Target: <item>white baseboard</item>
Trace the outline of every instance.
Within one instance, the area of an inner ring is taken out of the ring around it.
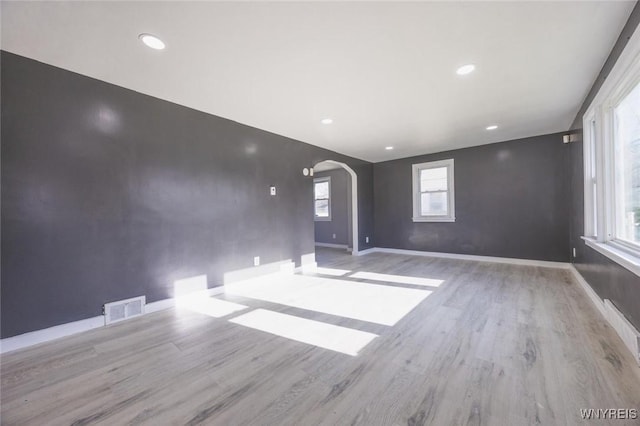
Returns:
[[[364,255],[378,251],[377,248],[373,247],[375,248],[371,248],[358,251],[356,254],[358,256]]]
[[[571,266],[569,263],[564,262],[546,261],[526,259],[485,256],[460,254],[412,250],[389,248],[374,247],[366,250],[361,251],[357,254],[360,255],[376,252],[421,256],[474,261],[500,263],[533,266],[567,269]]]
[[[604,318],[616,332],[630,352],[636,361],[640,367],[640,333],[624,316],[609,299],[602,300],[595,292],[584,278],[572,264],[569,269],[578,283]]]
[[[582,276],[572,264],[569,269],[576,280],[580,286],[603,317],[606,319],[607,314],[606,314],[604,302],[596,293]]]
[[[606,318],[611,326],[612,326],[632,354],[638,365],[640,366],[640,333],[624,316],[609,299],[605,299],[604,302],[606,314]]]
[[[224,285],[236,282],[243,281],[265,275],[285,272],[289,270],[293,270],[296,264],[289,259],[288,260],[278,261],[266,264],[228,272],[224,274],[223,281]]]
[[[0,353],[6,353],[38,344],[54,340],[105,326],[105,322],[104,315],[98,316],[76,321],[26,333],[0,340]],[[148,314],[171,308],[175,306],[175,298],[169,298],[146,304],[144,313]],[[207,295],[212,296],[224,293],[224,286],[219,286],[207,289]]]
[[[168,298],[158,301],[149,303],[145,305],[145,314],[152,313],[171,308],[176,306],[176,302],[175,298]],[[206,290],[206,294],[209,296],[213,296],[221,294],[224,294],[224,286],[217,286]],[[205,290],[202,291],[205,292]]]
[[[295,272],[302,273],[313,273],[317,270],[318,264],[317,266],[317,262],[309,262],[311,263],[307,263],[295,268]]]
[[[331,248],[336,248],[348,250],[349,249],[348,245],[344,244],[337,244],[327,243],[315,242],[314,244],[315,246]]]
[[[175,298],[169,298],[149,303],[145,305],[145,314],[152,313],[171,308],[175,306]]]
[[[42,343],[104,326],[104,315],[98,316],[59,325],[40,330],[30,332],[0,340],[0,353],[5,353]]]

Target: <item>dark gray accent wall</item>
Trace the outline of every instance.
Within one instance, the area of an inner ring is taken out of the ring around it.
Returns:
[[[314,178],[330,177],[331,181],[330,187],[331,193],[330,197],[331,207],[331,221],[315,221],[315,242],[345,245],[349,245],[350,241],[349,234],[350,230],[349,221],[349,206],[351,202],[350,193],[351,179],[349,174],[343,168],[314,174]],[[336,234],[335,240],[332,234]]]
[[[1,334],[3,338],[101,314],[102,303],[145,294],[148,302],[173,297],[173,280],[206,273],[210,287],[222,284],[224,272],[252,267],[253,256],[261,256],[262,264],[287,259],[300,263],[300,256],[314,251],[312,178],[302,176],[302,170],[328,158],[349,164],[358,174],[360,247],[367,248],[363,238],[373,232],[372,164],[158,99],[3,51],[1,55],[1,174],[2,184],[1,207]],[[277,186],[277,196],[269,196],[269,185]]]
[[[570,144],[568,163],[568,168],[570,172],[570,204],[571,210],[570,233],[570,246],[576,249],[576,257],[572,259],[575,267],[599,296],[603,299],[609,299],[625,316],[636,328],[640,329],[640,277],[589,247],[584,242],[580,237],[584,235],[584,176],[582,132],[583,128],[582,121],[583,116],[633,34],[640,23],[640,5],[636,4],[628,20],[610,54],[575,118],[570,130],[578,136],[578,141]]]
[[[565,157],[567,149],[559,133],[397,160],[374,164],[374,216],[376,245],[380,247],[452,253],[568,262],[569,254],[567,241],[569,204],[567,198],[568,184],[565,172]],[[456,223],[416,223],[412,221],[412,164],[454,158],[455,204]]]

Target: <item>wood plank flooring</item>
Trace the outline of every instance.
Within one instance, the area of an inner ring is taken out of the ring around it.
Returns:
[[[171,309],[1,356],[1,421],[3,425],[199,425],[561,425],[590,424],[638,425],[640,420],[581,420],[580,409],[597,408],[640,409],[640,369],[567,271],[547,268],[376,253],[354,258],[338,250],[317,248],[319,266],[351,271],[340,277],[318,275],[325,278],[432,291],[432,293],[394,325],[378,324],[251,298],[227,295],[216,298],[246,305],[247,309],[219,318],[185,310]],[[250,328],[228,321],[259,308],[378,335],[355,357]],[[437,287],[351,278],[350,274],[361,271],[400,276],[443,280]]]

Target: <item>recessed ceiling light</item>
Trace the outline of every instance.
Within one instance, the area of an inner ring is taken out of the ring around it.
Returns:
[[[151,48],[158,50],[161,50],[165,48],[165,43],[157,37],[153,35],[144,33],[139,35],[139,39],[146,45]]]
[[[385,147],[385,150],[392,150],[395,148],[392,146],[389,146]]]
[[[456,74],[461,75],[465,75],[470,73],[474,71],[475,69],[475,65],[471,64],[467,64],[460,67],[456,70]]]
[[[487,126],[486,129],[487,130],[494,130],[498,128],[498,126],[496,125],[489,125],[491,126]]]
[[[333,120],[330,118],[324,118],[326,119],[322,119],[321,122],[323,124],[329,124],[333,123]]]

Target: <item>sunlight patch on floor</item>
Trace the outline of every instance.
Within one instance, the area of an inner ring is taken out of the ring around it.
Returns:
[[[343,276],[351,272],[350,270],[337,269],[331,268],[318,267],[314,269],[317,274],[318,274],[334,276]]]
[[[439,287],[445,280],[425,278],[406,276],[378,273],[368,272],[361,271],[363,272],[356,272],[348,277],[353,278],[371,280],[414,285],[420,286]]]
[[[184,309],[217,318],[220,318],[248,308],[247,306],[223,300],[211,298],[208,294],[203,292],[199,294],[191,294],[187,296],[183,296],[176,299],[176,307],[180,309]]]
[[[313,311],[390,326],[394,325],[432,293],[431,291],[349,281],[331,278],[278,274],[225,285],[225,293]]]
[[[293,340],[353,356],[356,355],[378,335],[374,334],[339,326],[262,309],[257,309],[229,320],[230,322]]]

